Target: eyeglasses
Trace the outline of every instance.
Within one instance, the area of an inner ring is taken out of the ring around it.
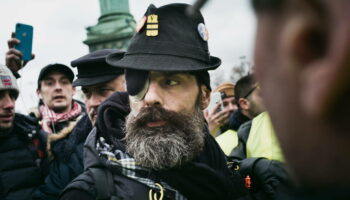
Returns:
[[[243,96],[243,98],[247,98],[251,93],[253,93],[254,90],[258,88],[259,88],[259,84],[257,82],[253,88],[249,90],[245,96]]]

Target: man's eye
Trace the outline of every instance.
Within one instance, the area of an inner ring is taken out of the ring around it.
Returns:
[[[53,84],[53,82],[51,81],[47,81],[46,80],[45,85],[50,86],[54,85]]]
[[[63,80],[62,79],[61,84],[67,85],[70,84],[70,81],[68,80]]]
[[[166,79],[165,84],[171,86],[178,85],[179,83],[179,81],[173,80],[167,80]]]
[[[112,89],[108,88],[101,88],[99,91],[102,93],[109,92],[110,91],[114,91]]]

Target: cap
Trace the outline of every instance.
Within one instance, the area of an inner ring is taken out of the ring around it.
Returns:
[[[115,55],[115,59],[121,59],[124,55],[125,51],[114,49],[104,49],[102,50],[98,50],[81,57],[71,62],[71,67],[77,67],[77,79],[73,83],[74,86],[86,86],[93,85],[109,81],[124,73],[124,68],[114,67],[106,63],[106,58],[109,54],[113,53]]]
[[[56,71],[61,73],[67,76],[68,79],[72,82],[74,78],[74,74],[72,70],[67,66],[63,64],[57,63],[53,64],[50,64],[41,69],[40,74],[39,72],[38,83],[38,88],[41,81],[50,73]]]

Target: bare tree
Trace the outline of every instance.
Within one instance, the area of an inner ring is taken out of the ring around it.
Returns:
[[[240,63],[238,65],[234,65],[231,71],[230,77],[229,80],[234,83],[235,83],[242,77],[248,75],[251,71],[253,66],[251,61],[247,60],[247,57],[245,56],[241,56],[240,58],[239,56]]]

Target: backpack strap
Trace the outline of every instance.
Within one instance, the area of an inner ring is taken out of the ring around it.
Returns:
[[[87,169],[90,170],[93,178],[94,179],[97,192],[97,196],[96,199],[99,200],[117,200],[116,191],[114,185],[113,176],[109,169],[107,168],[91,168]]]

